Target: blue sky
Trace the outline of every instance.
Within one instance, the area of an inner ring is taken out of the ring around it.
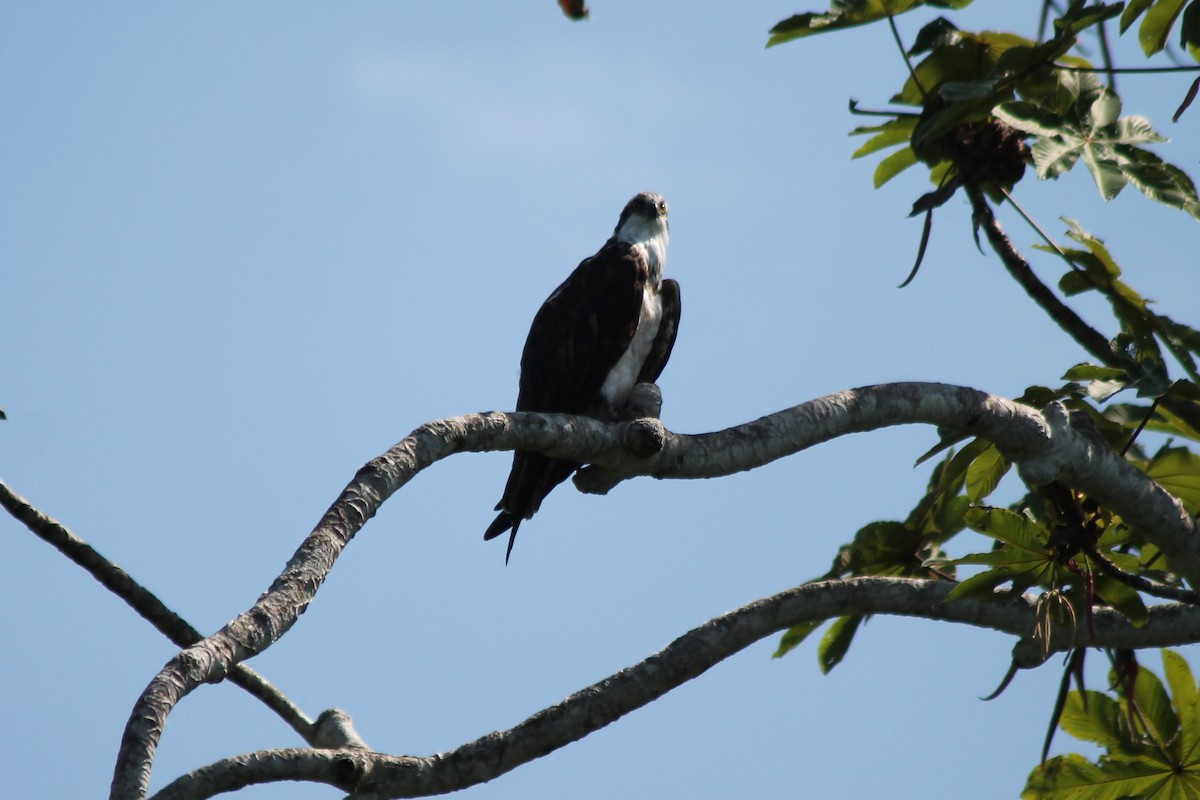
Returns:
[[[672,205],[669,273],[683,285],[682,332],[662,383],[665,424],[679,432],[715,431],[841,388],[897,380],[943,380],[1014,397],[1030,384],[1052,384],[1083,356],[972,243],[965,200],[941,209],[922,274],[901,292],[921,230],[906,209],[928,186],[916,172],[872,191],[873,158],[853,162],[847,99],[882,107],[895,88],[897,55],[882,25],[764,51],[767,29],[806,5],[594,2],[591,21],[571,24],[549,3],[8,4],[0,13],[0,175],[0,332],[7,349],[0,371],[0,477],[128,570],[202,631],[214,630],[253,602],[357,468],[428,419],[513,406],[520,349],[536,307],[578,261],[598,248],[635,191],[660,191]],[[706,619],[825,572],[839,545],[867,521],[904,518],[928,477],[910,464],[936,437],[916,427],[848,437],[748,474],[701,482],[631,481],[602,499],[560,488],[522,532],[507,569],[501,543],[480,541],[508,472],[508,454],[460,455],[433,467],[393,498],[349,547],[308,612],[281,642],[251,663],[312,714],[341,706],[376,750],[430,755],[504,727],[649,654]],[[589,738],[468,793],[472,797],[928,796],[930,786],[987,800],[1016,796],[1036,759],[1060,674],[1056,664],[1021,676],[999,701],[980,703],[1006,672],[1011,638],[927,622],[876,617],[861,632],[845,664],[820,676],[811,643],[776,661],[774,637]],[[97,796],[106,791],[122,728],[136,696],[174,650],[144,621],[11,519],[1,518],[8,568],[0,589],[0,700],[10,719],[1,736],[13,796]],[[1047,186],[1028,178],[1017,194],[1052,233],[1066,214],[1106,240],[1134,284],[1167,313],[1195,323],[1196,223],[1129,191],[1105,205],[1082,172]],[[154,786],[222,756],[301,742],[237,688],[202,687],[173,713],[155,764]],[[1162,154],[1197,175],[1197,110],[1169,123],[1191,77],[1124,78],[1126,113],[1146,114],[1174,142]],[[977,3],[960,24],[1032,32],[1038,3]],[[255,798],[337,796],[327,787],[289,786],[245,791]],[[1026,253],[1035,239],[1007,210],[1000,217]],[[1085,316],[1112,333],[1104,309],[1083,304]],[[908,41],[930,14],[899,20]],[[1037,262],[1049,282],[1061,267]]]

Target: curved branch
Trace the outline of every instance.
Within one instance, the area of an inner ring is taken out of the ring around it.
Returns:
[[[1057,481],[1084,491],[1141,529],[1193,586],[1200,586],[1200,543],[1195,522],[1176,499],[1112,451],[1097,434],[1070,418],[1061,404],[1050,404],[1043,412],[971,389],[929,383],[900,383],[842,391],[721,432],[689,437],[662,431],[663,448],[647,459],[624,451],[624,436],[631,431],[661,425],[657,422],[609,423],[564,415],[490,412],[430,422],[362,468],[297,551],[270,589],[248,610],[212,636],[182,651],[153,679],[135,705],[123,737],[114,775],[112,798],[144,798],[153,756],[167,716],[176,703],[200,684],[222,680],[231,667],[267,648],[292,626],[314,596],[342,549],[390,496],[425,467],[456,452],[525,449],[599,465],[619,476],[648,475],[663,478],[715,477],[756,467],[840,435],[900,424],[929,423],[992,440],[1019,468],[1023,479],[1034,485]]]
[[[169,608],[155,595],[136,581],[130,575],[56,520],[44,514],[0,480],[0,505],[34,534],[51,545],[126,603],[178,647],[186,647],[202,640],[203,636],[185,620]],[[264,703],[309,744],[315,746],[317,742],[313,721],[272,684],[251,668],[238,664],[229,674],[230,681]]]
[[[1035,608],[1032,599],[1022,598],[1005,603],[988,603],[969,597],[945,603],[953,582],[872,577],[811,583],[760,600],[698,626],[652,656],[574,694],[508,730],[489,734],[447,753],[424,757],[395,756],[360,750],[327,751],[278,749],[246,754],[209,765],[169,784],[153,800],[181,800],[207,797],[257,784],[285,780],[304,780],[332,785],[360,800],[437,795],[488,781],[583,737],[658,698],[761,639],[798,624],[849,614],[893,614],[969,624],[1025,637],[1034,626]],[[1057,650],[1091,646],[1123,648],[1170,645],[1193,641],[1200,632],[1200,608],[1181,606],[1152,607],[1147,625],[1136,629],[1122,616],[1104,608],[1095,611],[1096,640],[1085,625],[1073,631],[1063,627],[1051,637]]]

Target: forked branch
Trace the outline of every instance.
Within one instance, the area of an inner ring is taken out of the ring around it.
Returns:
[[[698,626],[652,656],[574,694],[508,730],[483,736],[450,752],[425,757],[397,756],[357,749],[331,750],[276,749],[246,754],[211,764],[175,780],[152,800],[196,800],[258,784],[284,780],[326,783],[361,800],[427,796],[459,790],[493,779],[583,737],[658,698],[753,643],[794,625],[849,614],[894,614],[975,625],[1024,637],[1034,627],[1034,603],[1024,597],[1001,605],[968,598],[944,602],[954,584],[947,581],[870,577],[807,584],[758,601]],[[1161,606],[1151,609],[1148,624],[1136,629],[1122,615],[1106,609],[1096,610],[1096,641],[1086,627],[1054,632],[1055,648],[1167,646],[1195,640],[1200,620],[1200,608],[1193,606]]]
[[[899,383],[849,390],[817,399],[724,431],[694,436],[662,432],[662,449],[650,456],[626,452],[626,434],[647,422],[609,423],[563,415],[491,412],[430,422],[363,467],[307,538],[265,595],[219,632],[181,652],[155,677],[134,706],[118,755],[111,796],[118,800],[146,797],[152,760],[167,717],[177,702],[202,683],[222,680],[233,666],[263,651],[289,629],[310,602],[340,553],[386,499],[426,467],[454,453],[525,449],[599,465],[616,476],[648,475],[661,478],[715,477],[753,468],[845,434],[902,424],[927,423],[994,441],[1032,486],[1057,481],[1088,494],[1143,531],[1193,586],[1200,586],[1200,542],[1194,521],[1176,499],[1111,450],[1095,432],[1070,417],[1061,405],[1051,404],[1041,411],[967,388],[925,383]]]

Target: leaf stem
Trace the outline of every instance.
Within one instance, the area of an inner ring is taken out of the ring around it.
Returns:
[[[1026,292],[1055,322],[1087,351],[1106,365],[1136,369],[1136,363],[1113,348],[1107,338],[1092,328],[1037,278],[1028,262],[1021,256],[999,224],[979,184],[967,183],[965,187],[972,206],[975,224],[983,229],[991,245],[1010,274]]]
[[[927,93],[922,85],[918,76],[900,37],[893,15],[890,12],[887,16],[890,29],[894,40],[907,66],[913,81],[923,98],[927,97]]]
[[[1019,214],[1038,234],[1049,247],[1067,263],[1070,268],[1076,271],[1084,271],[1071,258],[1050,236],[1023,208],[1011,195],[1006,189],[1000,186],[1000,190],[1008,202]]]

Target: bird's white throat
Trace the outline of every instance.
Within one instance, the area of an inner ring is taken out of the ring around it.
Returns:
[[[616,239],[630,244],[643,250],[649,267],[651,280],[656,287],[661,283],[663,273],[665,269],[669,239],[668,225],[665,219],[650,220],[634,215],[629,218],[616,234]]]

